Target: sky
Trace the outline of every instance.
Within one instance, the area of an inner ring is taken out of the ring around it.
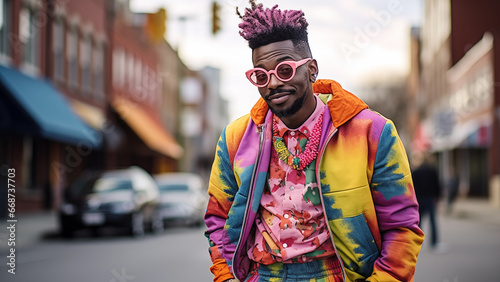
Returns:
[[[386,80],[392,76],[401,76],[409,71],[409,48],[410,30],[412,26],[420,26],[423,14],[423,0],[273,0],[257,0],[269,9],[277,3],[280,9],[299,9],[303,11],[308,22],[309,43],[314,57],[318,62],[319,70],[318,78],[334,79],[346,89],[357,94],[356,89],[362,88],[364,82],[378,78]],[[212,0],[191,0],[187,1],[169,0],[130,0],[130,6],[133,12],[154,12],[161,8],[167,9],[167,26],[166,39],[173,47],[178,49],[179,55],[185,64],[192,70],[199,70],[206,66],[219,68],[221,72],[221,94],[229,103],[229,119],[233,120],[247,113],[260,97],[256,87],[250,84],[245,77],[245,71],[252,68],[251,53],[246,41],[239,35],[238,25],[241,21],[235,13],[236,6],[240,7],[240,12],[249,5],[247,0],[218,0],[221,10],[221,30],[214,36],[211,31],[211,10]]]

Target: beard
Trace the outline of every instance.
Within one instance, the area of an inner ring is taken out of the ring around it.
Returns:
[[[276,115],[279,118],[285,118],[293,116],[295,114],[301,109],[307,95],[307,89],[303,94],[294,101],[291,106],[282,110],[278,110],[268,105],[272,113]]]

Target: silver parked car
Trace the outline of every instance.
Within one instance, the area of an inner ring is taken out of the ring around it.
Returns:
[[[199,175],[192,173],[166,173],[154,176],[160,190],[160,210],[165,224],[179,223],[189,225],[202,225],[208,201],[207,189],[205,184]]]

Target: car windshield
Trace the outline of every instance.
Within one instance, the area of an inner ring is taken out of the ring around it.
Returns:
[[[107,193],[111,192],[118,191],[132,190],[132,183],[129,177],[125,175],[109,174],[105,174],[100,177],[83,177],[74,183],[74,184],[68,192],[70,198],[76,198],[92,193]]]
[[[188,191],[188,186],[185,184],[160,184],[159,187],[160,191],[163,192],[175,192],[173,191],[180,192],[178,191],[183,192]]]
[[[104,193],[116,191],[121,190],[130,190],[132,189],[132,185],[131,180],[125,177],[104,177],[96,180],[92,188],[92,192],[95,193]]]

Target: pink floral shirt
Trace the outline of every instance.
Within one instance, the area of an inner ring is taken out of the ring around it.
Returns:
[[[275,150],[273,149],[266,188],[261,199],[259,214],[256,220],[255,242],[248,252],[249,257],[254,261],[267,265],[277,262],[290,263],[307,262],[332,256],[335,252],[324,217],[315,168],[316,160],[314,160],[301,171],[292,169],[289,165],[280,160]],[[304,150],[310,133],[320,115],[324,110],[325,104],[315,96],[317,101],[315,110],[301,127],[291,130],[280,120],[275,116],[277,123],[280,137],[283,137],[288,149],[292,154],[296,155]]]

